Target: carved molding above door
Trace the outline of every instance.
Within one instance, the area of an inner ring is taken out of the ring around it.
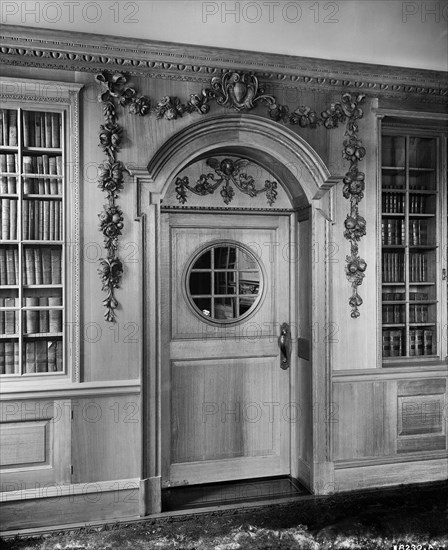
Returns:
[[[352,295],[349,300],[352,318],[360,316],[359,307],[363,302],[357,290],[362,283],[367,265],[364,259],[359,256],[359,241],[366,233],[366,220],[359,213],[359,204],[363,198],[365,185],[364,173],[359,170],[358,164],[365,157],[366,151],[358,134],[358,122],[363,116],[362,104],[365,99],[364,95],[353,96],[348,93],[343,94],[340,102],[333,103],[319,115],[309,106],[300,106],[292,111],[285,105],[278,103],[275,97],[264,94],[253,74],[228,70],[220,79],[211,78],[210,88],[203,88],[200,93],[190,95],[189,99],[185,104],[177,97],[166,96],[151,109],[152,101],[145,96],[139,96],[134,88],[127,86],[128,77],[122,73],[109,74],[104,72],[97,75],[96,79],[104,88],[98,99],[103,105],[105,124],[100,127],[99,144],[108,158],[100,168],[99,187],[106,193],[108,202],[100,214],[100,229],[103,234],[105,247],[107,251],[106,258],[101,259],[99,272],[106,297],[103,301],[105,308],[105,319],[110,322],[115,322],[115,311],[119,304],[114,293],[122,281],[123,265],[118,255],[118,240],[123,230],[123,214],[116,201],[123,186],[123,173],[129,170],[117,157],[121,144],[124,129],[118,122],[118,107],[127,107],[131,114],[143,116],[154,112],[158,119],[174,120],[192,112],[204,115],[209,112],[211,102],[226,106],[238,112],[251,110],[258,100],[267,106],[267,113],[273,121],[295,126],[315,128],[322,126],[329,130],[346,123],[345,138],[343,145],[343,156],[349,163],[349,169],[344,178],[344,197],[350,201],[350,210],[345,223],[344,237],[350,242],[350,254],[346,258],[346,274],[352,288]],[[269,197],[273,197],[271,185]]]
[[[447,98],[446,73],[434,71],[301,57],[179,44],[66,31],[24,27],[13,25],[2,25],[0,36],[0,61],[7,65],[45,68],[96,73],[106,68],[110,71],[126,71],[133,75],[207,83],[211,76],[219,76],[230,70],[254,71],[259,79],[276,89],[293,88],[340,92],[345,91],[362,92],[376,97],[409,98],[413,96],[423,102],[444,104]]]

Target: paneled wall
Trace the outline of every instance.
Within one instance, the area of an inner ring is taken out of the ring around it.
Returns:
[[[358,167],[365,173],[366,189],[359,213],[367,220],[367,235],[361,240],[359,252],[369,265],[359,292],[363,300],[358,320],[351,318],[348,300],[352,292],[344,270],[350,245],[343,235],[349,203],[342,195],[343,177],[349,166],[342,156],[345,126],[334,129],[289,126],[313,147],[338,182],[326,195],[320,215],[326,218],[327,242],[313,233],[312,216],[302,211],[298,231],[301,271],[297,295],[299,328],[292,336],[299,338],[300,357],[293,400],[301,405],[300,421],[293,426],[293,441],[298,451],[292,473],[318,492],[338,491],[400,483],[446,478],[447,422],[446,363],[418,369],[381,369],[377,355],[377,186],[378,179],[377,90],[368,94],[358,132],[368,153]],[[106,199],[97,185],[98,167],[106,159],[98,145],[98,130],[104,122],[93,73],[79,64],[68,70],[10,66],[3,72],[7,76],[82,82],[81,105],[82,151],[81,196],[81,349],[81,382],[77,385],[69,383],[59,392],[19,393],[3,403],[0,419],[0,461],[3,490],[11,495],[3,524],[9,529],[80,521],[138,515],[140,494],[136,497],[143,473],[142,411],[141,380],[155,367],[144,358],[144,345],[148,329],[142,322],[145,284],[143,239],[147,220],[139,217],[143,206],[138,204],[139,191],[128,174],[119,201],[125,217],[119,252],[124,262],[124,275],[116,296],[120,303],[116,325],[104,322],[101,285],[96,269],[104,251],[98,216]],[[175,120],[159,120],[154,116],[138,117],[120,109],[118,122],[124,127],[125,137],[119,157],[130,169],[145,169],[152,157],[169,138],[200,118],[197,114],[187,114]],[[292,109],[304,104],[320,112],[341,99],[341,93],[327,83],[297,84],[292,78],[268,82],[267,92],[275,94]],[[203,72],[197,76],[132,76],[130,82],[141,94],[150,96],[154,106],[163,96],[179,96],[184,102],[209,82],[210,75]],[[328,286],[328,323],[316,327],[310,289],[312,269],[324,273]],[[315,373],[327,377],[328,388],[313,402]],[[316,462],[326,462],[325,489],[320,488],[313,469]],[[410,99],[407,107],[443,111],[446,107]],[[312,351],[328,344],[329,352],[320,364],[312,363]],[[317,436],[324,425],[329,428],[326,449],[320,450]],[[34,491],[37,483],[63,489],[60,495],[53,489],[44,495]],[[266,108],[258,104],[250,113],[269,119]],[[205,118],[230,111],[215,104]],[[99,501],[84,498],[84,489],[102,495]],[[18,491],[28,490],[25,509]],[[404,109],[407,103],[394,101],[388,105]],[[18,511],[29,510],[27,520]],[[41,496],[45,497],[45,510],[40,506]],[[353,82],[346,86],[356,94]],[[58,496],[62,496],[64,505],[58,506]],[[66,502],[73,487],[72,502]],[[316,459],[317,450],[325,459]],[[149,204],[149,193],[142,198]]]

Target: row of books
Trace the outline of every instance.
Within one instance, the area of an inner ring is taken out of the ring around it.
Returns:
[[[61,263],[62,253],[60,249],[52,248],[46,248],[42,249],[38,247],[35,248],[27,247],[24,252],[24,285],[42,284],[41,285],[61,284]],[[19,282],[19,272],[18,249],[11,247],[0,247],[0,285],[17,285]]]
[[[32,199],[23,201],[23,233],[22,238],[25,240],[61,240],[63,235],[63,228],[62,205],[61,201],[55,200]],[[17,225],[17,213],[18,203],[17,199],[4,198],[0,198],[0,223],[1,231],[0,235],[2,240],[18,240]]]
[[[23,156],[23,173],[26,174],[51,175],[63,175],[62,155],[55,155],[42,154],[44,155]],[[26,178],[26,181],[30,178]]]
[[[11,310],[4,310],[0,311],[0,334],[16,335],[19,334],[19,325],[20,310],[9,309]],[[15,308],[19,307],[20,303],[19,298],[9,297],[4,298],[0,298],[0,307],[4,307]]]
[[[427,282],[427,257],[422,253],[411,253],[409,256],[409,260],[410,282]]]
[[[20,365],[19,360],[20,356],[19,343],[18,341],[10,342],[11,341],[5,342],[0,341],[0,375],[5,374],[19,374]]]
[[[18,238],[17,229],[17,217],[18,199],[0,198],[0,214],[1,236],[2,240],[15,240]]]
[[[44,285],[61,284],[62,278],[62,252],[61,248],[56,248],[26,247],[24,250],[24,285]]]
[[[404,277],[405,266],[404,263],[404,256],[402,253],[388,252],[383,252],[382,257],[382,279],[384,283],[393,282],[404,282]],[[427,282],[427,268],[428,264],[427,257],[422,253],[411,253],[409,256],[409,270],[410,282]]]
[[[50,309],[48,310],[25,310],[23,331],[25,334],[48,333],[62,333],[62,309]],[[62,306],[62,296],[52,296],[50,297],[25,297],[25,307],[41,306]]]
[[[430,329],[426,330],[420,329],[411,329],[409,332],[409,355],[411,356],[434,355],[436,352],[436,340],[434,331]]]
[[[63,235],[63,227],[62,202],[58,200],[31,199],[23,201],[23,240],[61,240]]]
[[[383,192],[382,201],[382,209],[384,213],[404,213],[406,201],[404,193]],[[409,195],[409,213],[418,214],[426,213],[425,209],[426,199],[425,195],[421,195],[413,193]]]
[[[435,332],[430,329],[411,329],[409,332],[409,356],[415,356],[436,355],[436,341]],[[383,330],[382,335],[382,351],[383,357],[398,357],[407,355],[404,346],[404,330]]]
[[[404,244],[405,240],[405,219],[400,220],[383,218],[381,223],[382,233],[382,245],[400,245]]]
[[[41,340],[35,341],[25,342],[23,355],[24,369],[24,373],[53,372],[63,371],[63,343],[59,340]],[[20,370],[19,357],[19,342],[0,342],[0,374],[19,374]]]
[[[23,328],[22,332],[25,334],[47,334],[61,333],[63,328],[62,319],[62,309],[53,309],[31,310],[25,309],[23,319]],[[0,334],[19,334],[19,310],[0,310]],[[42,296],[40,297],[24,297],[24,305],[27,307],[56,307],[62,305],[62,296]],[[18,298],[0,298],[0,307],[18,307],[19,303]]]
[[[427,222],[424,220],[409,220],[409,243],[411,246],[415,246],[427,244]]]
[[[394,193],[388,193],[384,192],[382,198],[382,211],[386,213],[404,213],[405,205],[405,195],[401,193],[402,194]]]
[[[382,301],[392,301],[405,300],[405,292],[382,292]],[[411,291],[409,294],[409,300],[414,301],[424,301],[428,300],[428,293],[424,292],[420,292]]]
[[[0,247],[0,285],[17,285],[19,280],[19,272],[18,249],[15,247]]]
[[[17,116],[17,110],[0,109],[0,145],[7,146],[18,146]]]
[[[387,304],[382,306],[382,319],[384,324],[399,324],[405,322],[405,307],[402,305],[395,305]],[[411,304],[409,307],[409,323],[428,323],[428,305],[424,304]]]
[[[399,305],[382,305],[382,320],[383,324],[396,324],[405,322],[405,308]]]
[[[403,350],[403,330],[383,330],[382,335],[382,357],[398,357],[404,355]]]
[[[382,257],[382,278],[383,282],[400,282],[404,281],[404,256],[402,253],[388,252],[383,252]]]
[[[382,245],[404,245],[406,237],[405,230],[405,219],[398,220],[394,219],[382,218]],[[409,220],[409,246],[419,246],[427,243],[427,220]]]
[[[61,147],[61,117],[60,113],[39,112],[23,111],[23,142],[25,147],[34,147],[57,148]]]
[[[18,159],[17,154],[10,154],[0,153],[0,173],[16,173],[18,170]],[[17,194],[17,186],[16,182],[17,180],[15,176],[1,176],[0,183],[0,193],[4,193]]]

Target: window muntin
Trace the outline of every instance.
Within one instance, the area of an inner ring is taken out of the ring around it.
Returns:
[[[236,323],[246,318],[255,312],[263,294],[263,273],[260,263],[251,251],[239,243],[225,241],[209,245],[194,256],[187,270],[185,284],[187,299],[193,311],[203,320],[217,324]]]

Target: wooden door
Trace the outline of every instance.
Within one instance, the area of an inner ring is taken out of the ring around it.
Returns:
[[[194,484],[290,474],[290,370],[281,370],[279,344],[280,324],[290,321],[291,300],[290,291],[292,271],[288,252],[290,225],[290,216],[231,214],[162,213],[161,249],[162,331],[162,482],[164,487],[182,484]]]

